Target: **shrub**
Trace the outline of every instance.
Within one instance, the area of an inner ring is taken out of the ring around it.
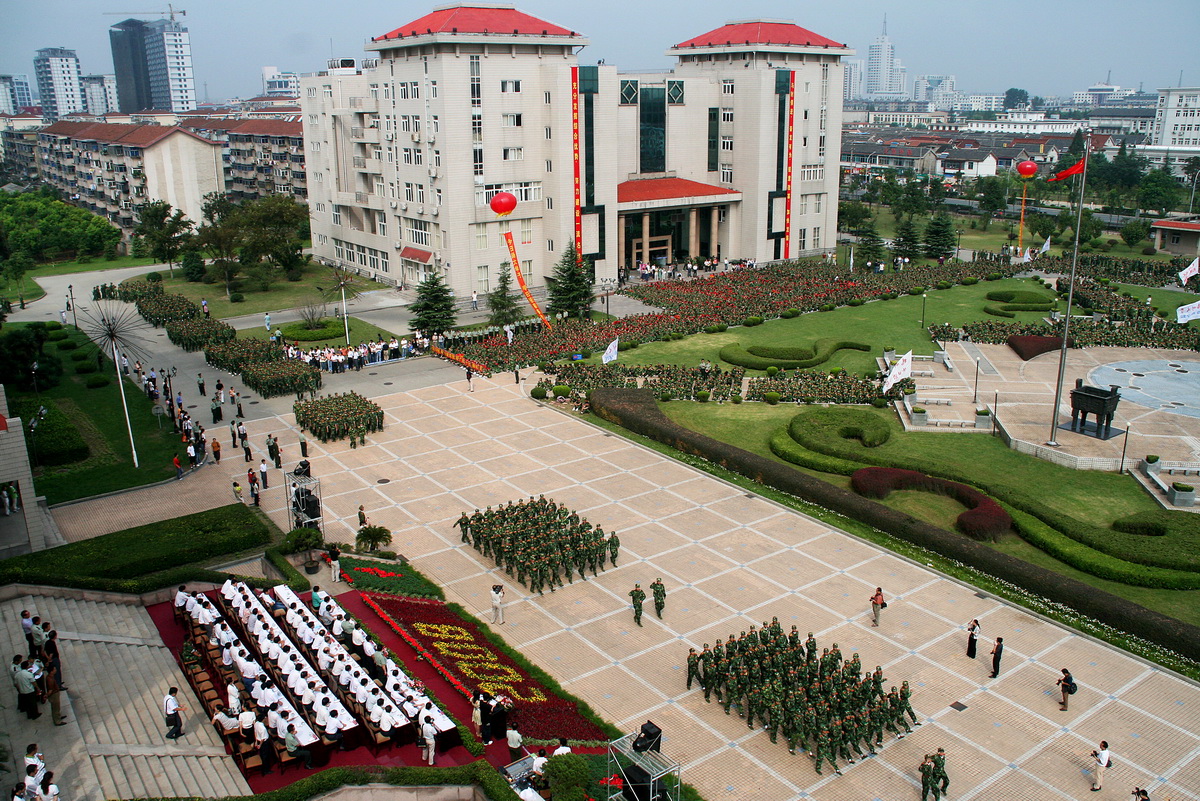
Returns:
[[[183,253],[181,260],[181,269],[186,281],[195,283],[202,281],[205,275],[205,267],[203,258],[200,253],[194,250],[189,250]]]
[[[668,391],[662,391],[659,396],[659,400],[663,402],[668,402],[672,400],[672,393]]]
[[[90,358],[90,354],[82,350],[78,350],[70,354],[70,361],[80,362]]]
[[[1158,462],[1160,458],[1158,455],[1146,455],[1145,459],[1147,462],[1152,464]]]
[[[303,272],[298,269],[288,269],[285,274],[286,280],[290,282],[300,282],[303,278]]]
[[[582,350],[580,353],[581,358],[586,359],[591,357],[592,353],[590,350]]]
[[[986,304],[983,309],[986,314],[999,317],[1010,318],[1015,318],[1015,312],[1009,311],[1002,307],[989,304]]]
[[[1032,335],[1010,336],[1006,342],[1023,361],[1027,361],[1045,353],[1059,350],[1062,345],[1062,337]]]
[[[49,342],[60,342],[66,340],[69,336],[69,332],[60,329],[58,330],[49,330],[46,337]]]
[[[1008,303],[1038,305],[1046,305],[1052,303],[1053,299],[1046,296],[1042,293],[1024,290],[989,291],[986,296],[987,300]]]
[[[1192,485],[1180,482],[1173,482],[1172,487],[1175,491],[1183,493],[1194,492],[1195,487]]]
[[[74,370],[76,374],[83,375],[89,374],[97,372],[97,366],[93,363],[89,361],[76,364]]]
[[[939,290],[944,290],[949,289],[954,285],[947,281],[938,281],[936,288]]]
[[[779,367],[775,365],[768,366],[766,371],[768,377],[773,377],[779,373]]]
[[[79,347],[79,343],[71,340],[63,340],[56,343],[56,346],[59,351],[68,351],[77,349]]]
[[[1142,254],[1148,256],[1154,256],[1157,252],[1156,248],[1152,247],[1153,246],[1149,246],[1142,249]]]
[[[1113,530],[1123,533],[1144,536],[1165,536],[1169,530],[1168,521],[1162,517],[1160,512],[1149,512],[1136,514],[1114,520],[1112,524]]]
[[[724,323],[719,323],[717,326],[719,332],[726,332],[728,329],[728,325]]]
[[[763,394],[764,400],[770,405],[777,405],[782,397],[780,392],[771,391]]]
[[[88,377],[85,384],[87,388],[92,389],[101,388],[110,384],[111,382],[110,378],[106,375],[102,374],[95,374]]]
[[[160,283],[163,281],[163,277],[160,272],[155,271],[147,274],[144,279],[145,281],[153,283]]]
[[[743,401],[742,395],[734,393],[730,397],[730,401],[734,404],[741,404]]]
[[[995,281],[999,280],[1003,277],[1001,273],[997,272],[993,272],[986,275],[984,280],[989,281]]]
[[[280,329],[287,340],[308,342],[324,340],[342,336],[344,332],[344,321],[334,318],[321,318],[318,328],[310,328],[302,321],[294,322],[283,325]]]
[[[800,313],[799,309],[795,308],[789,308],[780,313],[780,317],[786,319],[792,319],[798,317]]]
[[[833,303],[827,303],[820,306],[819,310],[822,312],[829,312],[833,311],[836,307]]]
[[[979,280],[977,277],[969,276],[962,279],[961,284],[965,286],[972,286],[977,284]]]
[[[706,390],[701,390],[696,393],[696,401],[703,403],[708,402],[711,396],[710,392]]]
[[[570,387],[565,385],[559,385],[552,386],[552,392],[555,398],[559,398],[567,396],[570,394]]]
[[[780,347],[753,345],[745,349],[739,343],[733,343],[722,348],[718,357],[723,361],[746,368],[766,370],[773,365],[781,369],[802,369],[816,366],[829,360],[840,349],[851,349],[870,352],[871,346],[863,343],[836,340],[831,338],[822,338],[817,340],[812,348],[802,346],[790,347]]]
[[[539,386],[533,388],[530,393],[532,398],[538,400],[545,400],[548,394],[546,388]]]
[[[46,407],[46,414],[39,424],[36,435],[25,438],[32,462],[35,444],[38,461],[43,465],[62,465],[81,461],[90,455],[89,447],[72,420],[54,403],[41,404],[34,398],[10,399],[11,415],[26,420],[34,419],[40,406]]]
[[[856,471],[851,477],[851,485],[854,490],[867,497],[883,499],[896,489],[916,489],[946,495],[969,508],[956,519],[956,526],[965,534],[973,539],[997,541],[1001,535],[1012,529],[1013,521],[1010,515],[994,500],[978,490],[963,484],[929,476],[919,472],[894,468],[869,467]]]
[[[862,306],[864,302],[861,298],[853,298],[847,302],[847,305],[851,307],[857,307]]]
[[[907,291],[910,296],[918,296],[922,295],[925,291],[925,287],[919,286],[914,286]]]
[[[230,295],[229,299],[231,303],[242,303],[245,299],[243,293],[235,292]]]
[[[704,328],[704,332],[708,334],[715,334],[719,332],[718,326],[714,325],[709,325]]]
[[[927,409],[915,405],[912,409],[913,414],[925,414]]]
[[[743,321],[743,325],[748,327],[752,327],[760,325],[765,321],[761,316],[749,316]]]
[[[990,410],[986,408],[977,409],[975,414],[978,416],[990,416]]]
[[[45,329],[48,331],[52,331],[63,330],[63,326],[60,322],[56,321],[46,321],[44,324]]]
[[[875,408],[885,408],[887,405],[887,400],[881,397],[877,397],[872,399],[870,403]]]

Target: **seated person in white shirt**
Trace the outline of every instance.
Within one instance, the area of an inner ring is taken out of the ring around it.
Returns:
[[[226,667],[233,667],[233,647],[229,644],[225,644],[222,650],[222,664]]]
[[[174,597],[174,606],[177,611],[182,612],[186,604],[187,599],[189,595],[186,590],[184,585],[180,585]]]
[[[254,712],[247,708],[242,711],[238,717],[240,731],[243,737],[246,742],[253,742],[254,739],[253,728],[257,718]]]
[[[568,746],[568,742],[566,738],[559,737],[559,746],[552,752],[551,756],[557,756],[572,753],[572,749]]]
[[[370,695],[371,685],[368,679],[364,677],[359,679],[358,683],[354,687],[355,699],[357,703],[365,706]]]
[[[212,718],[212,722],[219,725],[223,734],[233,734],[238,732],[240,728],[239,721],[237,715],[229,713],[224,705],[218,702],[216,706],[216,710]]]
[[[532,772],[540,776],[547,761],[549,760],[545,749],[541,748],[534,759],[531,768]]]
[[[340,638],[344,632],[343,621],[344,619],[342,615],[335,615],[330,628],[331,634],[336,638]]]
[[[273,702],[268,705],[267,709],[266,726],[272,730],[277,730],[280,718],[278,702]]]
[[[240,712],[242,706],[240,688],[235,680],[231,679],[226,687],[228,709],[234,714]]]
[[[346,750],[343,732],[343,728],[346,728],[347,721],[341,720],[337,710],[333,709],[329,713],[328,719],[324,728],[324,737],[335,742],[339,745],[340,750]]]
[[[351,634],[351,643],[357,648],[361,648],[366,639],[366,636],[362,627],[356,627]]]
[[[303,707],[308,708],[312,708],[316,701],[317,695],[316,689],[317,685],[317,681],[309,679],[300,695],[300,702]]]
[[[339,677],[339,683],[344,689],[349,689],[354,681],[359,677],[360,671],[351,664],[345,666]]]
[[[329,699],[325,697],[320,697],[314,706],[313,710],[314,722],[319,728],[324,729],[328,722],[330,709],[329,704]]]
[[[200,593],[196,592],[189,595],[186,599],[184,605],[185,610],[189,617],[194,617],[196,608],[199,601]]]
[[[237,590],[233,582],[232,578],[225,581],[221,588],[220,592],[221,596],[228,600],[232,600],[237,594]]]

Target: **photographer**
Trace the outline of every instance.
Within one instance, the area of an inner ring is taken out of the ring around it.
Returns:
[[[1102,784],[1106,769],[1111,766],[1111,755],[1107,741],[1100,741],[1100,750],[1094,750],[1090,753],[1096,763],[1093,775],[1092,791],[1098,791],[1102,789]]]
[[[1068,708],[1068,704],[1069,696],[1073,694],[1077,691],[1077,685],[1073,677],[1068,669],[1065,668],[1061,670],[1062,676],[1056,683],[1060,689],[1061,695],[1061,699],[1060,708],[1065,712]]]
[[[492,617],[491,622],[495,624],[504,625],[504,620],[503,604],[504,600],[504,588],[501,584],[496,584],[491,587],[491,603]]]

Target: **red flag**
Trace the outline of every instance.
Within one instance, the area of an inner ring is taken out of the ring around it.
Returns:
[[[1048,181],[1055,181],[1064,180],[1071,176],[1083,173],[1085,166],[1086,158],[1081,158],[1076,164],[1060,172],[1056,173],[1054,177],[1048,179]]]

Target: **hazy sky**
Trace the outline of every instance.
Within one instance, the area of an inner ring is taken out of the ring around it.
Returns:
[[[1013,86],[1029,89],[1031,94],[1062,95],[1104,80],[1110,69],[1113,84],[1150,89],[1177,85],[1182,68],[1184,85],[1200,85],[1200,62],[1195,45],[1200,33],[1200,0],[1144,0],[1131,4],[1077,0],[1009,0],[1005,2],[921,0],[898,3],[881,0],[835,0],[831,2],[783,2],[779,0],[599,0],[585,3],[560,0],[521,0],[516,7],[587,35],[593,43],[580,54],[585,64],[602,58],[624,70],[669,67],[664,49],[736,18],[789,18],[812,31],[849,45],[865,60],[867,46],[880,32],[885,11],[888,15],[888,34],[911,79],[922,73],[956,74],[960,91],[1000,93]],[[423,15],[441,2],[391,2],[367,0],[177,0],[189,12],[182,20],[190,30],[198,96],[215,100],[259,93],[261,66],[273,64],[286,71],[310,72],[322,68],[329,55],[362,57],[363,42]],[[61,46],[77,50],[84,74],[113,72],[107,28],[126,17],[103,12],[147,12],[166,8],[161,0],[0,0],[0,73],[32,73],[32,59],[37,48]]]

